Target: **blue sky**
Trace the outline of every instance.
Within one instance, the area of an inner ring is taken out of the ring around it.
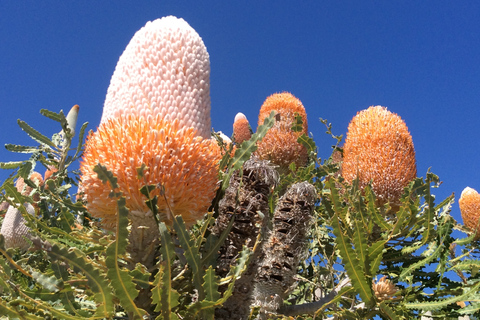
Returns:
[[[0,6],[0,96],[0,143],[31,144],[30,140],[17,125],[18,117],[49,136],[59,130],[54,123],[38,114],[41,108],[68,111],[75,103],[80,105],[79,123],[90,122],[89,128],[94,130],[99,123],[107,89],[117,61],[134,33],[148,21],[170,15],[184,18],[202,37],[210,54],[211,72],[212,126],[230,136],[235,113],[243,112],[255,127],[258,111],[265,98],[274,92],[289,91],[302,101],[308,113],[309,127],[324,159],[330,155],[333,140],[325,134],[325,127],[317,120],[322,117],[332,123],[334,134],[345,134],[349,122],[356,112],[374,105],[383,105],[403,118],[412,134],[417,156],[418,174],[423,177],[429,167],[445,182],[435,191],[438,202],[453,192],[458,196],[467,185],[480,191],[479,149],[480,86],[480,1],[249,1],[1,1]],[[25,155],[9,153],[2,147],[0,151],[0,161],[22,160]],[[461,220],[457,202],[451,211],[456,220]],[[0,181],[8,177],[8,172],[0,170]]]

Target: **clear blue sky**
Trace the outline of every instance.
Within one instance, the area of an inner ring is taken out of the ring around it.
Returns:
[[[39,115],[39,109],[67,110],[76,103],[80,105],[79,123],[88,121],[92,130],[99,124],[106,92],[117,61],[133,34],[148,21],[170,15],[184,18],[202,37],[210,54],[211,76],[212,125],[230,136],[233,119],[237,112],[243,112],[255,127],[259,108],[266,97],[275,92],[290,91],[302,101],[308,113],[309,127],[324,159],[329,156],[333,142],[318,119],[323,118],[332,122],[334,133],[345,134],[349,122],[356,112],[373,105],[382,105],[399,114],[407,123],[415,145],[419,175],[424,176],[429,166],[444,182],[440,189],[434,190],[438,202],[453,192],[459,197],[464,187],[469,186],[480,191],[480,145],[479,134],[480,108],[480,2],[476,1],[385,1],[78,1],[0,1],[0,143],[31,144],[30,139],[17,127],[18,117],[50,136],[58,130],[54,123]],[[0,161],[21,160],[25,155],[11,153],[0,147]],[[458,220],[461,216],[456,202],[452,214]],[[0,181],[9,173],[0,171]]]

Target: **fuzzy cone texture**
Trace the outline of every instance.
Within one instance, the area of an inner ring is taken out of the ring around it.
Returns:
[[[237,144],[241,144],[241,143],[250,139],[252,135],[251,127],[250,126],[249,122],[246,117],[243,113],[237,113],[237,114],[234,119],[233,130],[233,136],[234,140]]]
[[[199,138],[193,128],[182,128],[178,119],[172,122],[161,120],[160,116],[145,118],[130,114],[128,116],[111,119],[102,123],[96,131],[88,136],[80,168],[82,181],[80,190],[84,192],[84,198],[87,202],[87,208],[94,217],[102,218],[104,228],[112,228],[115,221],[117,208],[115,199],[109,197],[110,185],[101,183],[93,169],[97,163],[103,164],[117,177],[120,190],[126,198],[126,204],[133,215],[152,215],[144,202],[147,198],[138,191],[143,186],[152,184],[157,186],[151,197],[158,196],[158,209],[163,215],[162,220],[169,223],[174,215],[181,215],[187,225],[193,224],[205,214],[216,192],[218,180],[218,165],[221,155],[215,140]],[[147,167],[141,180],[137,176],[137,170],[144,163]],[[160,194],[160,189],[164,189],[164,196]]]
[[[30,229],[25,225],[26,221],[23,217],[19,209],[14,207],[10,205],[6,213],[0,230],[0,234],[2,234],[5,240],[5,248],[20,248],[21,250],[25,250],[30,246],[29,242],[24,238],[31,238]],[[35,209],[32,204],[26,203],[25,208],[29,214],[34,215]]]
[[[135,34],[119,59],[110,83],[105,101],[101,123],[125,114],[137,114],[145,117],[158,115],[162,118],[171,121],[178,119],[181,127],[192,127],[196,129],[198,135],[204,138],[209,138],[211,129],[210,110],[210,64],[208,52],[201,38],[195,30],[184,20],[172,16],[168,16],[148,23]]]
[[[259,127],[264,122],[265,118],[269,116],[272,111],[276,111],[276,120],[274,126],[268,131],[266,135],[258,144],[257,155],[260,159],[269,160],[273,163],[279,166],[279,172],[285,172],[291,163],[295,163],[297,167],[306,165],[308,158],[307,150],[304,146],[297,142],[298,137],[303,134],[308,135],[308,127],[306,111],[299,99],[287,92],[273,94],[268,97],[263,104],[260,110],[258,122]],[[301,116],[302,120],[302,131],[293,131],[292,127],[295,123],[295,115]]]
[[[459,200],[459,205],[461,213],[462,218],[466,227],[475,232],[475,240],[480,238],[480,201],[480,195],[474,188],[466,187],[462,192],[461,196]]]
[[[371,181],[372,188],[376,195],[378,206],[390,202],[393,210],[397,207],[404,188],[416,177],[416,164],[414,147],[412,138],[404,121],[396,114],[389,111],[384,107],[378,106],[372,106],[365,110],[358,112],[349,124],[343,152],[342,177],[348,182],[352,182],[358,176],[359,184],[362,189]]]

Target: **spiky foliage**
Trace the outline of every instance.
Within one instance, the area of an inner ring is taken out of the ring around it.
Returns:
[[[416,176],[416,166],[415,153],[412,138],[404,121],[397,115],[380,106],[373,106],[365,110],[358,112],[349,125],[343,151],[342,175],[347,182],[351,182],[355,179],[358,179],[360,187],[365,188],[371,181],[373,190],[377,197],[378,204],[382,205],[388,202],[395,208],[399,205],[399,201],[404,189]]]

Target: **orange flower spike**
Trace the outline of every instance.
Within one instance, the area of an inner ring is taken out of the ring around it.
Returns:
[[[377,198],[377,204],[381,205],[390,202],[394,211],[407,184],[416,177],[416,164],[414,147],[412,138],[404,121],[396,114],[389,111],[383,106],[372,106],[365,110],[358,112],[349,125],[344,146],[342,170],[342,176],[346,181],[351,182],[358,176],[359,184],[362,189],[371,181],[373,190]]]
[[[466,187],[462,192],[459,201],[459,205],[461,213],[462,218],[466,227],[475,232],[475,239],[480,239],[480,195],[474,188]]]
[[[257,155],[264,160],[269,160],[278,165],[280,172],[286,172],[291,163],[295,163],[297,167],[306,165],[308,158],[307,149],[296,141],[301,134],[308,134],[308,125],[306,112],[300,100],[288,92],[274,94],[268,97],[263,104],[260,110],[258,125],[263,124],[265,118],[269,116],[272,111],[277,112],[275,125],[267,132],[265,137],[258,144]],[[292,127],[295,123],[295,118],[297,115],[302,117],[302,130],[298,132],[293,131]]]
[[[245,141],[250,139],[252,135],[252,131],[249,122],[246,117],[243,113],[237,113],[237,114],[234,119],[233,130],[233,136],[235,143],[240,144]]]
[[[92,169],[99,161],[116,175],[119,187],[126,199],[126,204],[133,215],[152,215],[145,202],[146,198],[138,190],[145,185],[156,185],[162,187],[165,196],[161,195],[158,187],[150,196],[158,196],[158,207],[164,222],[171,223],[173,215],[181,215],[187,225],[192,225],[205,214],[215,195],[218,179],[218,165],[221,155],[215,140],[198,137],[194,128],[180,128],[178,119],[172,122],[161,119],[159,115],[148,119],[132,114],[125,117],[110,119],[101,124],[97,131],[88,136],[80,168],[82,176],[82,189],[87,208],[92,215],[102,219],[102,225],[108,229],[113,228],[116,217],[116,201],[108,196],[111,190],[109,184],[103,184]],[[136,169],[143,165],[147,165],[144,171],[144,178],[138,180]]]

